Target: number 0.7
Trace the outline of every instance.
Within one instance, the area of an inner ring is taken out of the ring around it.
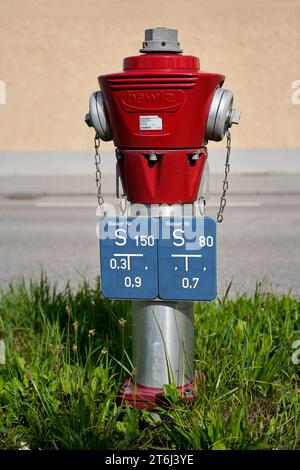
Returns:
[[[197,277],[193,277],[191,281],[188,277],[184,277],[183,279],[182,277],[182,287],[186,289],[189,288],[196,288],[199,282],[199,278]]]

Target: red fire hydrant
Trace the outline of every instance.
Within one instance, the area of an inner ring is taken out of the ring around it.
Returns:
[[[232,124],[238,124],[240,116],[238,111],[233,108],[233,93],[223,88],[224,75],[200,71],[200,60],[196,57],[182,54],[176,30],[164,28],[146,29],[141,55],[124,58],[123,72],[100,76],[98,80],[101,90],[91,94],[89,112],[86,117],[87,124],[95,128],[98,137],[105,141],[113,140],[116,148],[116,158],[124,194],[130,203],[164,206],[163,216],[168,214],[168,205],[177,204],[183,209],[197,200],[207,156],[207,144],[209,140],[221,141]],[[170,381],[170,363],[176,373],[171,375],[180,391],[189,399],[193,394],[193,302],[165,302],[157,299],[152,301],[133,301],[133,363],[137,369],[137,389],[134,395],[130,382],[126,382],[121,392],[122,397],[138,406],[151,407],[163,395],[162,386]],[[183,341],[186,346],[183,354]],[[167,347],[168,353],[162,354]]]

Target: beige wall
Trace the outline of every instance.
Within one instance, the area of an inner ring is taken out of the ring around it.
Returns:
[[[300,148],[300,104],[292,105],[292,82],[300,79],[300,0],[185,0],[4,0],[0,0],[0,79],[6,83],[7,100],[5,105],[0,104],[0,151],[87,150],[92,145],[92,131],[83,124],[83,118],[87,109],[89,94],[97,88],[96,78],[99,74],[120,71],[124,56],[136,54],[143,38],[144,28],[163,26],[178,28],[180,41],[185,53],[199,55],[204,70],[225,73],[226,79],[225,86],[234,91],[236,104],[242,113],[242,120],[239,128],[234,129],[234,146],[241,148]],[[109,149],[113,144],[109,143],[104,146]],[[224,144],[213,144],[219,147]]]

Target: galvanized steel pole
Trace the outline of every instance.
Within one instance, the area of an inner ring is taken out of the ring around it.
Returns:
[[[136,384],[145,387],[161,389],[163,385],[173,383],[178,387],[183,387],[193,381],[194,371],[194,302],[153,300],[151,301],[132,301],[132,327],[133,349],[133,364],[136,369]],[[135,204],[130,207],[130,216],[140,215],[156,217],[162,216],[167,217],[189,215],[193,215],[194,208],[193,204],[161,205],[139,205]]]

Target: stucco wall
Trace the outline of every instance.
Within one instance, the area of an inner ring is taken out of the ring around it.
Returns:
[[[86,150],[92,146],[92,131],[83,124],[83,118],[86,112],[90,93],[98,87],[96,77],[100,74],[121,70],[123,56],[136,54],[142,41],[145,28],[159,26],[173,27],[179,30],[179,39],[185,53],[200,56],[202,69],[224,73],[226,77],[225,86],[234,91],[236,105],[242,113],[242,119],[239,129],[235,129],[233,137],[235,148],[300,148],[300,104],[292,104],[292,82],[300,79],[300,0],[252,0],[248,2],[241,0],[195,0],[179,1],[153,0],[146,2],[133,0],[0,0],[0,79],[6,84],[6,104],[0,104],[0,151]],[[110,148],[113,144],[107,143],[104,148]],[[219,148],[224,144],[213,144]]]

